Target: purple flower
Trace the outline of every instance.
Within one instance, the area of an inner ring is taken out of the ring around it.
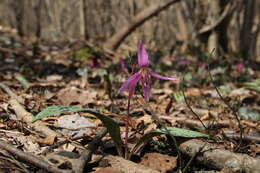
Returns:
[[[148,66],[149,66],[148,55],[144,47],[143,43],[142,41],[139,45],[138,50],[138,65],[139,71],[135,73],[126,81],[123,84],[119,90],[119,92],[124,92],[122,91],[128,90],[129,92],[129,97],[131,98],[133,95],[135,91],[136,86],[139,80],[140,81],[141,81],[143,93],[146,100],[148,101],[150,96],[151,80],[151,76],[159,79],[166,80],[176,81],[179,79],[175,78],[165,77],[155,73],[151,71],[150,70]]]

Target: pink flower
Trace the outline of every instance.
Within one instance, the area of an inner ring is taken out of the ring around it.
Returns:
[[[237,72],[242,73],[244,70],[244,64],[240,62],[241,63],[236,64],[236,66],[235,67]]]
[[[138,65],[139,71],[135,73],[126,81],[123,84],[119,90],[119,92],[124,92],[122,91],[128,90],[129,92],[129,97],[131,98],[133,95],[135,91],[136,86],[139,80],[140,81],[141,81],[143,93],[146,100],[148,101],[150,96],[151,80],[151,76],[159,79],[166,80],[176,81],[179,79],[175,78],[165,77],[155,73],[155,72],[150,71],[149,66],[148,68],[149,64],[148,55],[144,47],[143,43],[142,41],[139,45],[138,50]]]

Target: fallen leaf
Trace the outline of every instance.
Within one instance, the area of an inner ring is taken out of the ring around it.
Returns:
[[[98,92],[94,90],[85,90],[79,89],[75,87],[69,87],[64,89],[63,89],[59,91],[57,95],[58,99],[61,103],[63,105],[69,105],[73,103],[78,103],[82,105],[86,105],[86,104],[95,102]]]
[[[187,90],[186,88],[185,95],[186,96],[188,97],[189,96],[200,96],[201,95],[201,91],[197,88],[189,88]]]
[[[256,157],[256,155],[260,154],[260,145],[258,144],[253,144],[251,145],[250,146],[250,150],[252,151],[251,155],[254,157]]]
[[[158,153],[146,153],[142,158],[140,164],[141,164],[147,167],[157,170],[162,173],[166,173],[166,172],[171,170],[175,168],[176,168],[177,164],[177,157],[174,157]]]
[[[86,130],[90,130],[92,128],[96,127],[96,124],[95,124],[86,118],[79,115],[80,114],[75,114],[73,115],[68,115],[62,116],[57,120],[56,125],[57,127],[62,128],[60,131],[63,135],[68,136],[79,136],[86,132]]]
[[[41,144],[53,145],[53,143],[54,143],[57,136],[55,135],[51,135],[45,138],[41,138],[37,139],[37,142]]]
[[[122,171],[118,170],[114,168],[107,167],[105,168],[99,168],[95,171],[91,173],[125,173]]]

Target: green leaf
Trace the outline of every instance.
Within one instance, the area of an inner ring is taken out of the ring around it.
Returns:
[[[21,75],[16,75],[15,78],[17,80],[21,83],[23,87],[27,89],[28,88],[32,85],[31,84],[26,78]]]
[[[47,117],[61,115],[59,114],[74,112],[83,111],[86,109],[82,108],[75,107],[69,106],[52,106],[48,107],[36,115],[34,119],[33,118],[32,123],[37,122],[35,121],[40,120]]]
[[[249,88],[258,92],[260,92],[260,80],[255,80],[257,81],[249,82],[245,83],[245,85],[249,87]]]
[[[169,134],[169,133],[174,136],[178,137],[193,138],[197,138],[202,137],[209,138],[210,136],[206,134],[199,132],[185,129],[181,128],[171,127],[165,127],[167,128],[162,128],[157,130],[157,131],[162,133],[165,134]]]
[[[240,107],[238,111],[240,116],[247,120],[260,121],[260,111],[246,107]]]
[[[184,97],[182,91],[177,91],[179,92],[175,92],[174,91],[173,96],[177,103],[182,103],[184,101]]]
[[[187,81],[191,81],[193,77],[191,73],[188,73],[184,75],[184,80]]]
[[[91,109],[85,108],[81,108],[70,106],[52,106],[48,107],[36,115],[32,122],[37,122],[35,121],[40,120],[47,117],[59,115],[65,113],[76,112],[83,111],[91,114],[95,116],[102,121],[102,122],[106,128],[107,128],[110,135],[116,146],[116,148],[120,156],[123,156],[123,152],[122,149],[123,143],[121,137],[119,125],[111,118],[104,115]]]
[[[201,137],[205,138],[209,138],[210,136],[206,134],[194,131],[180,128],[172,127],[167,127],[155,130],[154,130],[144,135],[133,148],[130,155],[138,153],[153,137],[167,134],[171,133],[170,134],[176,137],[194,138],[198,138]]]

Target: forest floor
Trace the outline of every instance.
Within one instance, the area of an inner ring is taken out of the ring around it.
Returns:
[[[213,60],[195,48],[184,54],[179,54],[178,49],[169,55],[163,55],[157,51],[148,51],[150,56],[150,67],[156,72],[165,76],[177,76],[180,80],[178,84],[167,81],[152,79],[151,97],[149,102],[144,101],[141,88],[139,84],[131,101],[130,112],[130,128],[128,145],[131,156],[130,160],[123,159],[119,144],[124,141],[125,131],[124,120],[127,113],[127,92],[123,93],[117,92],[122,84],[135,71],[136,52],[138,48],[132,48],[133,52],[125,50],[118,53],[110,52],[80,41],[69,43],[52,44],[44,42],[31,42],[27,40],[21,40],[13,36],[2,34],[0,38],[0,172],[43,172],[47,170],[53,172],[80,171],[79,164],[88,172],[102,173],[107,172],[198,172],[259,172],[260,152],[260,62],[256,60],[244,60],[238,56],[232,55],[224,55]],[[45,109],[54,106],[67,106],[65,111],[58,108],[48,112],[50,116],[42,118],[35,123],[31,122],[34,116]],[[90,111],[73,111],[74,107],[81,108],[88,108],[100,114],[101,118]],[[119,124],[122,139],[111,138],[111,133],[116,133]],[[110,121],[117,122],[114,124],[109,125]],[[108,123],[104,125],[106,119]]]

